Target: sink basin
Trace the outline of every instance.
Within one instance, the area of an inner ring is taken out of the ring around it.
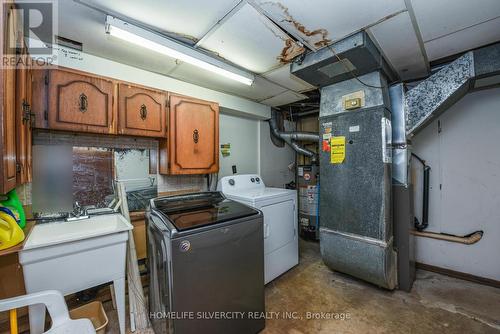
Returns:
[[[68,222],[64,221],[39,224],[35,225],[19,255],[19,262],[23,266],[23,270],[26,292],[31,293],[47,290],[58,290],[64,295],[70,294],[113,281],[120,327],[120,331],[124,333],[125,323],[125,278],[127,243],[129,232],[133,227],[121,214],[97,215],[84,220]],[[38,304],[29,306],[30,328],[30,333],[43,333],[45,321],[45,305]]]
[[[111,214],[95,216],[83,220],[67,222],[63,221],[53,222],[35,225],[30,234],[23,248],[25,250],[79,240],[94,237],[126,231],[134,227],[120,214]]]

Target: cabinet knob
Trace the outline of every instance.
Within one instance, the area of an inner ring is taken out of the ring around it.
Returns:
[[[140,108],[140,116],[142,120],[145,120],[147,116],[147,109],[146,105],[142,104]]]
[[[88,109],[88,97],[83,93],[81,93],[79,97],[79,111],[83,113],[87,111]]]
[[[199,140],[199,133],[197,129],[196,128],[193,132],[193,139],[195,144],[197,144]]]

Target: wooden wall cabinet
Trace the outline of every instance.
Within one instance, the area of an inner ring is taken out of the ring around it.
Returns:
[[[161,174],[205,174],[217,172],[219,168],[219,156],[218,152],[219,138],[219,107],[217,103],[197,99],[189,97],[171,94],[169,97],[169,116],[168,141],[161,141],[159,146],[160,162],[159,170]]]
[[[119,133],[127,135],[155,137],[166,137],[166,114],[167,92],[159,91],[131,85],[122,82],[118,86],[118,99]]]
[[[217,172],[219,168],[219,107],[217,103],[169,93],[116,80],[85,74],[77,70],[58,69],[33,70],[33,109],[35,116],[35,127],[70,131],[152,137],[160,139],[158,157],[160,174],[205,174]]]
[[[17,184],[23,184],[31,181],[32,173],[32,158],[31,154],[32,150],[32,123],[34,120],[31,110],[32,100],[32,69],[29,63],[29,56],[25,47],[19,54],[23,61],[19,63],[16,73],[16,116],[17,138]]]
[[[39,68],[35,66],[32,69],[32,84],[31,82],[32,90],[32,98],[31,112],[33,113],[32,128],[39,128],[43,129],[48,128],[48,96],[47,98],[48,85],[45,83],[48,82],[48,71],[44,69]]]
[[[107,134],[112,134],[116,133],[115,118],[115,112],[113,108],[113,100],[114,86],[112,81],[107,79],[82,74],[71,71],[56,69],[48,70],[48,79],[45,79],[48,86],[48,110],[43,116],[48,122],[48,128],[53,129],[80,132]]]
[[[16,169],[16,91],[16,73],[15,68],[9,68],[0,69],[0,107],[2,108],[0,112],[0,156],[1,160],[0,169],[0,176],[3,178],[0,182],[0,194],[4,194],[16,187],[16,178],[17,174]],[[15,29],[16,25],[14,11],[12,6],[8,8],[2,3],[0,11],[0,15],[2,19],[0,42],[1,47],[0,56],[3,60],[3,56],[11,53],[7,48],[15,40]]]

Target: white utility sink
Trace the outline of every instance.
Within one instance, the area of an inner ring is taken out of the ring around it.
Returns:
[[[27,293],[32,293],[47,290],[58,290],[64,295],[70,294],[105,283],[113,282],[118,313],[120,332],[125,334],[125,269],[128,232],[134,227],[120,214],[99,215],[83,220],[66,222],[66,221],[38,224],[34,226],[22,250],[19,254],[19,260],[23,267],[25,285]],[[34,334],[43,333],[45,315],[45,306],[41,304],[29,306],[30,333]]]
[[[120,214],[105,215],[95,216],[81,220],[68,222],[64,221],[39,224],[35,225],[30,234],[24,246],[24,250],[63,243],[109,234],[130,230],[134,227]]]

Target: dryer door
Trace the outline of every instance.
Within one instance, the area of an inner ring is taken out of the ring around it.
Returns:
[[[264,217],[264,251],[266,255],[280,248],[293,241],[296,237],[295,214],[294,201],[290,198],[289,200],[260,207],[260,209],[263,213]]]

